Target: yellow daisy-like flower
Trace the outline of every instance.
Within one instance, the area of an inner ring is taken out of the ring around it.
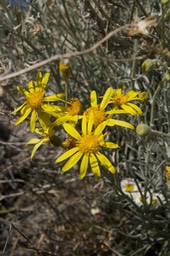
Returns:
[[[17,86],[17,88],[26,98],[25,102],[19,107],[12,112],[15,113],[19,111],[20,111],[21,115],[18,119],[15,124],[17,125],[24,121],[31,113],[30,126],[31,133],[32,132],[34,132],[36,123],[36,118],[37,114],[39,115],[41,109],[46,112],[51,113],[55,111],[57,112],[61,111],[61,110],[60,106],[56,106],[47,104],[47,102],[51,102],[61,100],[64,96],[64,94],[57,94],[49,96],[45,96],[45,89],[49,79],[50,73],[46,73],[43,77],[41,72],[38,72],[36,76],[36,82],[30,81],[28,84],[28,90],[25,89],[19,86]]]
[[[36,144],[35,145],[32,151],[31,158],[32,159],[35,153],[40,146],[44,143],[51,144],[51,143],[56,146],[57,146],[61,145],[61,141],[59,137],[55,135],[54,127],[53,123],[51,123],[49,115],[46,114],[46,113],[39,115],[39,121],[41,125],[41,128],[36,128],[35,131],[37,134],[41,135],[41,137],[40,139],[36,138],[33,138],[28,141],[27,145],[34,144]]]
[[[90,106],[87,110],[86,108],[85,115],[86,115],[88,120],[90,116],[92,112],[93,113],[94,119],[94,126],[96,127],[101,123],[111,117],[110,111],[107,111],[106,109],[108,105],[109,104],[114,91],[112,87],[109,87],[106,91],[104,95],[100,104],[97,103],[97,96],[96,91],[91,91],[90,98],[91,108]],[[122,110],[116,110],[111,113],[113,114],[119,114],[126,113],[126,111]]]
[[[82,105],[79,100],[78,98],[73,98],[66,104],[70,105],[67,107],[63,107],[63,112],[62,110],[63,116],[59,117],[55,122],[54,124],[57,126],[58,125],[65,124],[63,123],[69,122],[71,124],[75,125],[78,121],[78,120],[82,118],[82,114],[81,116],[82,110]],[[55,113],[52,114],[55,115]]]
[[[115,174],[115,168],[106,156],[100,152],[101,147],[115,149],[120,148],[117,144],[110,142],[104,140],[105,134],[102,133],[106,126],[106,122],[102,123],[93,130],[94,125],[94,121],[93,114],[91,114],[88,121],[86,115],[83,116],[82,123],[82,136],[72,125],[65,123],[63,126],[65,130],[69,135],[75,139],[75,146],[64,153],[58,158],[57,158],[55,162],[58,163],[70,158],[64,166],[63,165],[62,171],[65,172],[72,168],[72,167],[78,163],[78,161],[82,158],[80,166],[80,179],[84,178],[87,172],[88,167],[89,163],[94,174],[99,178],[101,174],[100,171],[99,162],[108,169],[111,173]]]
[[[116,89],[118,90],[114,90],[114,92],[110,102],[114,104],[114,106],[113,111],[118,109],[122,109],[128,113],[132,115],[142,114],[142,110],[135,104],[130,102],[133,101],[141,101],[143,100],[139,97],[136,96],[138,96],[140,92],[136,92],[132,90],[128,92],[125,94],[122,93],[122,89]]]
[[[124,121],[119,120],[115,119],[111,119],[112,115],[117,114],[123,114],[127,113],[125,110],[121,109],[110,110],[106,110],[107,107],[110,102],[111,99],[114,91],[112,87],[109,87],[106,91],[104,95],[100,104],[97,104],[97,96],[96,91],[91,91],[90,97],[91,107],[87,109],[86,108],[85,114],[88,120],[92,112],[93,114],[94,122],[94,126],[96,127],[101,123],[104,121],[108,121],[107,124],[107,125],[111,126],[115,125],[122,126],[127,128],[134,129],[134,127],[130,124]]]

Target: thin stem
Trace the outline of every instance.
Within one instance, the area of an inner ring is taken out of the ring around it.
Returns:
[[[151,128],[154,124],[154,111],[157,98],[158,95],[163,86],[164,82],[162,79],[158,86],[153,96],[153,98],[151,106],[150,122],[150,124]]]
[[[168,134],[158,131],[155,130],[151,130],[150,132],[151,134],[165,137],[170,138],[170,134]]]
[[[0,78],[0,82],[26,73],[41,67],[57,60],[63,59],[65,58],[69,59],[68,58],[80,56],[87,54],[91,54],[96,51],[96,49],[100,46],[105,42],[118,33],[124,29],[130,26],[133,26],[133,22],[132,24],[128,24],[120,27],[112,31],[99,41],[89,48],[81,51],[73,52],[61,55],[62,54],[57,54],[42,61],[33,65],[30,67],[22,69],[19,71],[9,74],[5,76],[1,76]]]
[[[162,4],[162,27],[161,31],[162,37],[162,44],[164,50],[166,48],[166,44],[165,29],[165,6],[166,5]]]
[[[65,105],[67,108],[68,95],[68,79],[64,81],[65,83],[65,98],[66,102]]]

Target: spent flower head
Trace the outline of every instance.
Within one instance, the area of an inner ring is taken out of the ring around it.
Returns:
[[[106,126],[106,122],[101,123],[97,128],[94,128],[94,121],[93,114],[92,112],[88,120],[85,114],[82,119],[82,134],[79,133],[74,127],[69,124],[65,123],[63,126],[65,130],[69,135],[75,139],[75,145],[70,149],[64,153],[58,158],[56,160],[56,164],[70,158],[63,167],[61,171],[65,172],[72,168],[73,166],[77,164],[81,158],[80,171],[80,178],[83,179],[87,172],[88,166],[90,166],[93,172],[97,177],[101,177],[99,162],[108,169],[111,173],[115,173],[115,168],[110,161],[105,155],[101,153],[101,149],[104,148],[116,149],[120,147],[112,142],[105,141],[105,134],[103,134],[103,130],[104,130]]]
[[[37,114],[40,115],[41,111],[48,112],[49,114],[54,112],[54,111],[58,112],[62,111],[60,106],[52,105],[47,104],[47,102],[50,102],[62,100],[64,96],[64,94],[56,94],[49,96],[45,96],[45,89],[49,79],[50,73],[47,73],[43,76],[41,72],[38,72],[36,76],[36,81],[34,82],[31,80],[28,84],[28,90],[25,89],[20,86],[17,86],[17,88],[26,98],[25,102],[19,107],[12,112],[15,113],[19,111],[21,115],[18,119],[15,124],[17,125],[24,121],[31,113],[30,126],[31,133],[32,132],[34,132],[36,124]]]

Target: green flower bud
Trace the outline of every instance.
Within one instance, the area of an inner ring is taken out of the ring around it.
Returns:
[[[168,81],[170,80],[170,68],[168,68],[164,75],[164,79]]]
[[[165,4],[170,0],[161,0],[161,4]]]
[[[150,130],[150,128],[148,127],[149,126],[143,123],[139,124],[136,128],[136,134],[140,136],[144,136],[148,135],[148,134]]]
[[[54,135],[51,137],[50,138],[50,142],[56,147],[57,147],[61,146],[62,142],[62,141],[58,136]]]
[[[142,68],[144,72],[147,72],[155,68],[159,68],[160,66],[160,64],[157,60],[153,59],[149,59],[145,60],[142,64]]]

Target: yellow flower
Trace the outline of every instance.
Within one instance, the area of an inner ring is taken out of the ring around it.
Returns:
[[[37,134],[41,135],[41,137],[40,139],[36,138],[33,138],[28,141],[27,145],[34,144],[36,144],[35,145],[32,151],[31,158],[32,159],[35,153],[40,146],[44,143],[51,144],[51,143],[56,146],[60,146],[61,145],[61,141],[59,137],[55,135],[54,127],[53,123],[51,123],[49,115],[48,115],[45,113],[41,114],[40,113],[39,119],[40,125],[41,123],[41,128],[36,128],[35,131]]]
[[[170,173],[170,166],[166,165],[168,166],[165,166],[166,171],[169,173]]]
[[[166,172],[166,176],[165,174],[167,181],[167,183],[170,184],[170,166],[166,165],[168,166],[165,166]]]
[[[60,61],[59,66],[60,77],[64,80],[67,80],[70,74],[70,66],[68,65],[68,61],[66,60],[64,61]]]
[[[82,118],[81,111],[82,113],[82,106],[78,98],[73,98],[66,104],[70,105],[67,107],[62,107],[62,115],[64,116],[59,117],[54,123],[56,126],[59,125],[63,124],[67,122],[74,125],[78,122],[78,120]],[[55,113],[52,114],[55,116]],[[57,115],[56,116],[57,118]]]
[[[123,94],[121,89],[116,89],[118,90],[114,90],[114,92],[110,102],[114,104],[114,106],[113,110],[122,109],[128,113],[132,115],[142,114],[142,110],[135,104],[130,102],[133,101],[141,101],[143,100],[139,97],[136,96],[139,95],[140,92],[136,92],[132,90],[128,92],[125,94]]]
[[[115,168],[106,156],[100,152],[102,147],[107,148],[116,149],[120,147],[117,144],[110,142],[104,140],[105,134],[102,133],[106,126],[106,122],[101,123],[98,127],[93,129],[94,125],[94,121],[93,114],[91,114],[88,121],[86,115],[83,116],[82,123],[82,136],[72,125],[65,123],[63,126],[65,130],[69,135],[75,139],[75,146],[64,153],[58,158],[57,158],[55,162],[58,163],[70,158],[63,167],[61,171],[65,172],[72,168],[73,166],[77,164],[80,159],[82,158],[80,166],[80,179],[84,178],[87,172],[88,167],[89,163],[94,174],[98,177],[100,177],[100,171],[99,162],[108,169],[111,173],[115,174]]]
[[[37,114],[39,115],[41,109],[46,112],[51,113],[55,111],[61,111],[61,110],[60,106],[56,106],[47,104],[46,102],[51,102],[55,101],[62,100],[64,94],[57,94],[49,96],[45,96],[45,89],[49,79],[50,73],[46,73],[43,77],[41,72],[38,72],[36,78],[36,82],[30,81],[28,84],[28,90],[25,89],[19,86],[17,86],[17,88],[26,98],[25,102],[19,107],[12,112],[15,113],[19,111],[20,111],[21,115],[18,119],[15,124],[17,125],[24,121],[31,113],[30,126],[31,133],[32,132],[34,132],[36,123],[36,118]]]
[[[94,126],[96,127],[101,123],[111,117],[111,114],[119,114],[126,113],[126,111],[122,110],[118,110],[112,111],[110,114],[110,111],[105,110],[108,105],[109,104],[114,91],[113,91],[112,87],[109,87],[106,91],[104,95],[100,104],[97,103],[97,96],[96,91],[91,91],[90,98],[91,107],[87,109],[86,108],[85,114],[87,117],[88,120],[91,113],[93,113],[94,121]]]

